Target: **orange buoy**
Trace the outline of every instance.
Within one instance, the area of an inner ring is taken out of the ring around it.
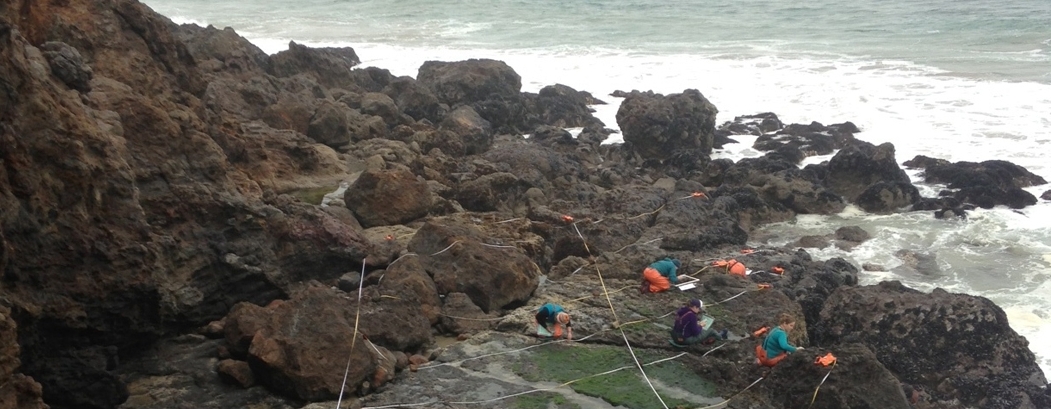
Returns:
[[[756,251],[753,249],[742,249],[740,252],[740,253],[745,255],[754,253]]]
[[[737,261],[738,260],[730,259],[726,267],[729,274],[736,275],[742,277],[746,277],[746,268],[744,264]]]
[[[781,267],[775,266],[771,268],[771,271],[776,274],[783,275],[784,271],[785,270]]]
[[[574,218],[568,215],[562,215],[561,218],[563,221],[568,223],[573,222]]]
[[[700,192],[693,192],[691,195],[691,197],[698,198],[702,198],[707,196],[704,193]]]

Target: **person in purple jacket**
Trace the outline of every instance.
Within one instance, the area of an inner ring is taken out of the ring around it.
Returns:
[[[726,332],[724,329],[723,334],[717,334],[713,328],[704,328],[699,318],[699,314],[703,313],[703,302],[698,299],[692,299],[683,307],[676,311],[676,320],[671,332],[671,343],[675,345],[682,346],[690,345],[710,340],[712,342],[719,338],[726,339]]]

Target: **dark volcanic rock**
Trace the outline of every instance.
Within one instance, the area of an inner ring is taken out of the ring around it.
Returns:
[[[433,123],[439,123],[445,116],[448,106],[441,104],[432,91],[411,77],[399,77],[383,88],[382,92],[391,97],[397,106],[406,114],[417,120],[425,119]]]
[[[320,84],[326,87],[351,89],[349,77],[352,67],[360,64],[360,60],[352,48],[348,47],[330,48],[313,48],[301,45],[293,41],[289,43],[289,48],[270,57],[271,63],[269,73],[279,77],[288,77],[300,74],[306,74],[313,77]]]
[[[207,65],[209,60],[213,60],[217,63],[211,65],[213,69],[236,73],[249,72],[259,73],[268,71],[270,66],[270,59],[268,55],[256,46],[236,33],[233,28],[227,27],[221,30],[212,26],[202,27],[192,24],[184,24],[177,27],[176,33],[186,45],[188,50],[200,65]]]
[[[876,182],[863,191],[856,199],[858,206],[868,212],[875,213],[889,213],[899,209],[905,208],[917,202],[921,199],[918,189],[910,183],[906,182]]]
[[[1042,199],[1051,201],[1051,190],[1050,190],[1043,192],[1040,197]]]
[[[81,92],[88,92],[92,89],[90,83],[93,73],[92,69],[85,63],[80,53],[74,48],[62,42],[47,42],[40,47],[44,55],[47,59],[50,65],[52,73],[70,87]]]
[[[826,183],[832,190],[841,195],[851,202],[857,201],[858,197],[876,182],[911,184],[910,180],[907,174],[898,165],[895,158],[895,150],[892,144],[887,143],[876,146],[866,142],[858,141],[837,153],[829,162]]]
[[[962,202],[971,203],[980,207],[988,209],[1000,205],[1005,205],[1011,208],[1020,209],[1037,203],[1037,198],[1027,191],[1016,187],[1006,189],[991,185],[982,185],[984,186],[970,187],[961,189],[953,194],[953,197]]]
[[[42,400],[42,386],[32,378],[26,376],[18,371],[20,364],[20,349],[17,340],[18,330],[16,322],[12,318],[10,308],[0,303],[0,408],[23,409],[42,409],[47,407]]]
[[[481,232],[468,225],[430,221],[418,230],[409,245],[409,250],[418,255],[424,267],[433,278],[439,294],[444,295],[455,292],[466,293],[473,303],[488,313],[499,309],[514,308],[523,304],[529,299],[539,283],[539,272],[529,258],[513,248],[503,248],[485,242]]]
[[[706,154],[712,152],[715,120],[718,109],[697,90],[687,89],[683,93],[664,96],[650,92],[638,92],[634,91],[625,98],[617,113],[617,122],[623,133],[625,142],[631,143],[631,149],[645,159],[667,159],[678,149],[698,149]]]
[[[911,409],[908,399],[904,394],[900,383],[893,373],[882,364],[867,346],[859,344],[841,344],[830,350],[822,348],[810,348],[791,355],[772,370],[763,388],[768,400],[785,408],[822,408],[829,409],[852,408],[882,408]],[[826,377],[833,368],[814,364],[814,359],[829,352],[833,353],[837,360],[833,375]],[[815,400],[814,390],[817,384],[822,384]]]
[[[830,347],[844,343],[861,343],[872,349],[881,363],[904,382],[920,386],[938,400],[948,401],[958,399],[963,405],[993,408],[1016,408],[1026,394],[1030,400],[1040,393],[1046,382],[1030,351],[1026,340],[1009,327],[1007,318],[1001,309],[985,298],[959,294],[951,294],[939,289],[927,294],[906,288],[897,282],[884,282],[879,285],[853,288],[843,287],[831,295],[820,315],[821,325],[813,331],[816,342]]]
[[[967,162],[926,164],[924,174],[925,180],[930,183],[945,183],[952,189],[983,187],[995,187],[1006,190],[1013,188],[1023,188],[1047,183],[1043,178],[1030,172],[1022,167],[1006,161],[998,160],[991,160],[979,163]]]
[[[344,200],[348,208],[351,209],[364,227],[401,224],[426,216],[431,205],[431,197],[429,188],[426,182],[417,179],[417,177],[407,170],[385,170],[383,171],[366,171],[348,188],[344,195]]]
[[[604,126],[601,121],[592,115],[592,110],[588,106],[596,101],[589,93],[576,90],[566,85],[557,84],[552,86],[547,86],[540,90],[534,102],[537,119],[540,124],[564,128],[571,127]]]
[[[400,350],[415,351],[431,342],[430,325],[421,313],[419,305],[406,297],[408,291],[395,292],[391,297],[380,297],[379,293],[370,291],[360,305],[340,291],[312,285],[294,293],[291,300],[275,302],[264,308],[249,304],[238,304],[227,317],[226,338],[232,351],[246,351],[248,362],[257,380],[269,388],[291,397],[313,401],[335,399],[341,389],[347,358],[352,361],[346,384],[354,386],[371,380],[382,359],[366,344],[370,342]],[[350,349],[356,322],[360,325],[356,348]],[[355,314],[360,309],[360,320],[356,320]],[[368,335],[368,340],[359,337],[362,333]]]
[[[460,105],[469,104],[486,100],[494,95],[500,97],[518,97],[521,89],[521,77],[510,67],[505,62],[486,59],[472,59],[465,61],[453,62],[427,61],[420,67],[417,77],[418,82],[432,91],[439,101],[455,108]]]
[[[463,141],[464,153],[469,155],[482,153],[489,149],[493,142],[493,130],[490,122],[481,117],[471,106],[461,106],[448,114],[440,125],[440,129],[454,133]]]
[[[871,235],[859,226],[845,226],[836,229],[835,236],[837,239],[855,243],[861,243],[870,239]]]

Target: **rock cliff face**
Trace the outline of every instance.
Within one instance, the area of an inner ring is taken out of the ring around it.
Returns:
[[[372,245],[357,232],[334,222],[333,216],[278,194],[292,186],[334,184],[347,168],[335,152],[295,133],[285,133],[261,123],[236,122],[232,115],[208,105],[209,76],[163,17],[134,1],[88,1],[50,2],[7,1],[0,12],[0,204],[3,292],[17,322],[24,371],[42,384],[49,403],[57,407],[114,407],[128,395],[123,385],[111,372],[115,363],[164,334],[197,325],[222,315],[237,301],[265,302],[287,293],[287,284],[307,278],[335,277],[362,261]]]
[[[858,269],[841,259],[814,261],[803,251],[776,249],[738,255],[753,227],[807,213],[834,214],[853,201],[873,211],[897,211],[918,199],[914,188],[897,165],[890,145],[876,147],[854,140],[854,124],[782,124],[773,113],[741,118],[715,129],[716,107],[695,89],[672,95],[632,92],[617,114],[627,145],[601,145],[609,132],[590,113],[593,96],[556,83],[535,94],[521,92],[521,78],[502,61],[426,62],[416,80],[376,68],[353,68],[360,60],[351,48],[314,49],[291,42],[288,50],[270,57],[229,29],[176,25],[133,0],[11,0],[0,8],[0,408],[175,408],[180,404],[286,408],[336,397],[342,389],[366,395],[386,386],[398,371],[425,363],[436,331],[464,337],[490,328],[514,333],[532,325],[532,313],[543,301],[572,302],[577,330],[600,333],[621,318],[609,315],[610,302],[584,301],[597,292],[596,273],[616,288],[633,318],[682,302],[681,294],[633,294],[641,267],[664,256],[677,256],[702,278],[695,294],[708,300],[736,297],[718,317],[732,332],[746,335],[781,310],[801,320],[792,342],[814,342],[842,350],[859,385],[841,384],[820,407],[903,405],[895,379],[938,390],[933,399],[948,402],[1049,404],[1035,387],[1014,387],[1036,364],[993,306],[974,307],[993,320],[973,321],[1011,341],[978,364],[953,354],[944,367],[920,360],[898,362],[895,353],[930,352],[887,335],[859,341],[843,334],[844,325],[863,334],[877,334],[888,321],[875,316],[855,323],[850,317],[875,309],[844,298],[858,283]],[[720,369],[751,362],[746,341],[694,366],[728,395],[752,380]],[[708,158],[712,148],[738,133],[762,134],[755,147],[766,155],[736,163]],[[747,277],[725,275],[697,263],[731,254],[757,272]],[[797,407],[803,398],[784,399],[760,387],[751,396],[760,408]],[[666,332],[649,329],[624,335],[645,348],[667,348]],[[1023,171],[996,162],[975,170],[1009,175],[999,183],[1020,183]],[[806,154],[841,150],[830,163],[797,167]],[[954,311],[913,323],[923,329],[960,321]],[[777,385],[802,395],[809,385],[782,371]],[[929,335],[932,340],[972,335],[964,325]],[[997,383],[970,389],[980,371],[998,374]],[[944,304],[975,306],[966,296],[937,293]],[[618,346],[623,338],[608,331],[593,340]],[[922,301],[905,291],[871,297]],[[865,396],[866,387],[887,392],[883,397]],[[560,128],[585,126],[577,138]],[[946,375],[954,367],[968,371],[966,377]],[[344,383],[341,371],[349,358],[352,364]],[[806,367],[806,356],[786,367]]]

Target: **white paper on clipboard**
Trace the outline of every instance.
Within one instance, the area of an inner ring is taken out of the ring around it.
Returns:
[[[685,275],[679,275],[679,283],[675,286],[682,291],[686,291],[697,287],[698,279],[696,278]]]

